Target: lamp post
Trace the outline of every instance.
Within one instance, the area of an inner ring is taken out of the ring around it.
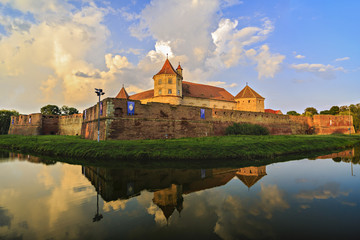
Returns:
[[[101,89],[99,89],[95,88],[95,92],[99,98],[99,104],[98,119],[98,135],[97,140],[99,143],[100,139],[100,99],[101,95],[103,95],[106,93]]]

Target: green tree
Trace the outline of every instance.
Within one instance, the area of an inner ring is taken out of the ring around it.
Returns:
[[[13,110],[0,110],[0,134],[7,134],[10,126],[11,116],[19,116],[19,113],[17,111]]]
[[[288,110],[287,115],[291,115],[298,116],[301,115],[295,111],[289,111]]]
[[[76,108],[72,107],[70,107],[63,105],[65,106],[62,106],[60,110],[62,115],[69,115],[78,114],[79,112]]]
[[[51,104],[47,105],[41,108],[40,111],[43,115],[60,115],[61,113],[60,109],[59,107],[55,105],[49,105]]]
[[[316,108],[312,107],[309,107],[305,109],[304,114],[305,115],[310,115],[305,113],[307,113],[307,112],[311,114],[311,116],[314,115],[318,114],[318,110],[317,112]]]
[[[319,112],[321,113],[319,114],[326,115],[334,115],[329,111],[331,110],[324,110]]]
[[[340,108],[337,106],[332,106],[329,111],[331,115],[338,115],[340,111]]]

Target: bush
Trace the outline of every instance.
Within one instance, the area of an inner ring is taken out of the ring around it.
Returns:
[[[240,124],[238,123],[234,123],[234,124],[226,128],[226,135],[269,135],[269,130],[266,128],[259,125],[253,124],[244,123]]]
[[[0,135],[3,134],[7,134],[10,126],[11,116],[15,115],[16,116],[20,115],[19,114],[17,111],[13,110],[0,110]]]

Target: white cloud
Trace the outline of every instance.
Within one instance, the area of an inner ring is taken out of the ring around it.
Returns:
[[[300,59],[302,59],[306,57],[304,56],[299,54],[295,56],[295,58]]]
[[[348,60],[351,58],[349,57],[344,57],[342,58],[338,58],[334,60],[336,61],[343,61]]]
[[[255,56],[256,51],[247,51],[247,52],[250,57],[251,58],[257,62],[257,64],[256,68],[258,72],[258,78],[260,79],[264,77],[266,78],[271,77],[272,79],[275,75],[280,69],[280,65],[283,61],[285,58],[285,56],[280,54],[274,54],[270,53],[269,48],[267,45],[263,45],[260,49],[259,53]]]
[[[297,71],[302,72],[309,72],[313,73],[322,78],[327,79],[331,79],[336,77],[335,73],[338,71],[344,71],[344,68],[342,67],[335,67],[331,65],[318,64],[314,64],[305,63],[301,64],[292,64],[291,67]]]

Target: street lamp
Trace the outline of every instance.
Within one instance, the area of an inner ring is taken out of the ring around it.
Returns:
[[[101,95],[103,95],[106,93],[101,89],[99,89],[95,88],[95,92],[99,98],[99,104],[98,119],[98,135],[97,140],[99,143],[100,139],[100,99]]]

